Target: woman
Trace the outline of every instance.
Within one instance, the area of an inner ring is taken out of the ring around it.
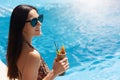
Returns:
[[[43,19],[43,15],[39,15],[37,9],[35,7],[28,5],[18,5],[13,11],[11,16],[10,25],[9,36],[8,40],[7,57],[8,71],[8,75],[9,79],[14,80],[16,79],[21,80],[52,80],[57,76],[67,70],[69,66],[68,64],[68,60],[69,59],[65,58],[58,62],[56,62],[56,59],[54,60],[53,69],[52,68],[51,72],[45,63],[37,50],[31,45],[31,41],[34,36],[38,36],[41,35],[41,26]]]

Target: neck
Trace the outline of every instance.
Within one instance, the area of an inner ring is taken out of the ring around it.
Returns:
[[[32,44],[32,40],[29,40],[25,39],[25,43],[26,42],[30,44]]]
[[[26,36],[24,36],[24,41],[30,44],[32,43],[32,37]]]
[[[24,38],[24,43],[28,45],[30,47],[34,49],[34,47],[32,45],[32,38]]]

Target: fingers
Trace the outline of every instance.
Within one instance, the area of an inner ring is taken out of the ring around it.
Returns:
[[[63,58],[65,59],[60,60],[60,62],[64,62],[68,61],[68,58]]]
[[[65,58],[61,60],[56,63],[59,63],[62,67],[65,72],[69,67],[68,58]],[[55,60],[56,62],[56,57]]]
[[[69,63],[68,63],[64,65],[65,68],[69,67]]]
[[[64,69],[67,70],[69,67],[69,63],[68,63],[64,65]]]
[[[68,62],[67,60],[63,62],[60,63],[63,65],[63,66],[69,63]]]
[[[63,66],[67,64],[68,64],[68,58],[64,58],[63,60],[59,61]]]
[[[69,67],[68,58],[65,58],[59,61],[53,60],[55,61],[53,67],[54,71],[55,69],[55,74],[60,74],[66,71]]]
[[[64,65],[63,65],[62,69],[60,70],[64,72],[69,68],[69,63],[68,63]]]
[[[69,67],[68,59],[67,58],[61,61],[61,65],[63,66],[63,70],[66,71]]]

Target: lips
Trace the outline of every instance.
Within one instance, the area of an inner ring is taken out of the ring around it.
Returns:
[[[40,29],[36,29],[35,31],[40,31]]]
[[[39,30],[34,30],[37,31],[41,31]]]
[[[41,31],[41,28],[36,28],[35,32],[36,31]]]

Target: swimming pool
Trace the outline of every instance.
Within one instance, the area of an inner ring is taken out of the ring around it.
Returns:
[[[119,64],[120,62],[120,6],[119,8],[120,1],[116,0],[90,0],[92,1],[86,0],[66,0],[65,2],[61,2],[61,0],[57,0],[53,2],[53,0],[45,1],[41,0],[36,2],[33,0],[26,1],[22,0],[26,3],[36,6],[39,10],[39,12],[44,14],[45,17],[44,22],[42,25],[42,36],[33,38],[33,44],[36,48],[41,54],[46,62],[50,68],[51,69],[52,68],[52,64],[55,57],[56,56],[55,51],[54,40],[58,45],[59,47],[63,45],[63,43],[65,47],[67,52],[67,57],[69,58],[70,68],[66,73],[65,76],[60,76],[55,79],[56,80],[120,80],[119,74],[120,74]],[[5,64],[6,62],[5,56],[6,54],[6,49],[8,33],[10,16],[12,9],[18,4],[23,2],[15,1],[14,4],[12,0],[11,1],[11,2],[7,1],[1,5],[0,6],[0,58]]]

